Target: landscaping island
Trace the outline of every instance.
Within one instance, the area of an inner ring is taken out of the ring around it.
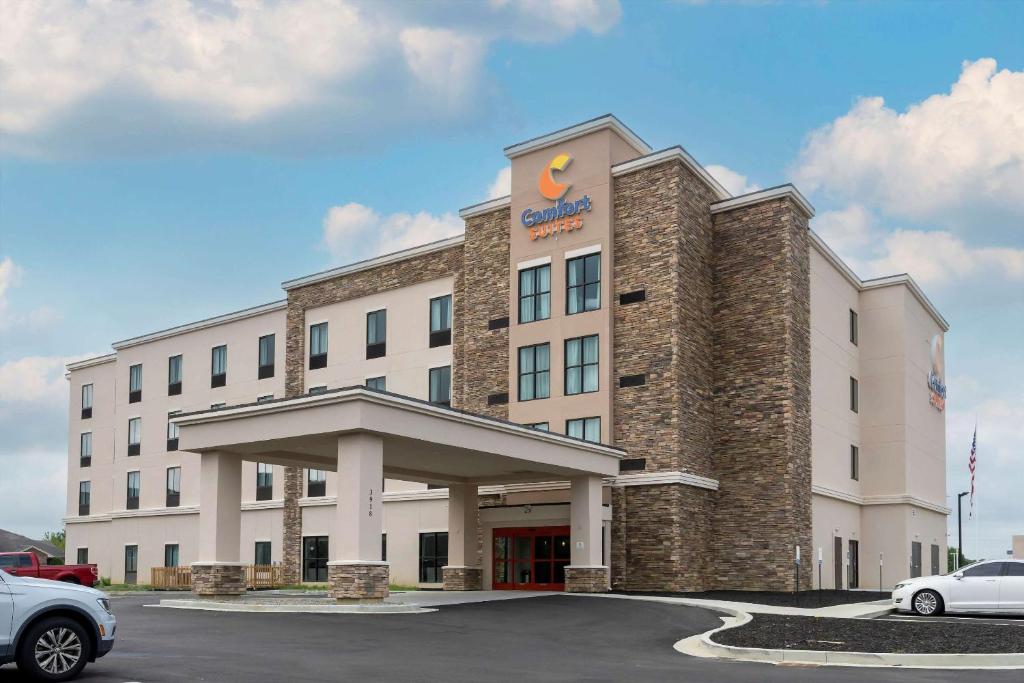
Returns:
[[[891,592],[832,590],[811,590],[795,593],[760,591],[736,591],[723,590],[719,591],[684,592],[627,591],[612,591],[613,593],[625,595],[638,595],[706,600],[714,600],[811,609],[840,605],[891,599]]]

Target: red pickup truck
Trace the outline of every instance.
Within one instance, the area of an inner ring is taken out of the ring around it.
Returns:
[[[40,578],[78,584],[90,587],[94,586],[98,581],[98,572],[96,564],[64,565],[40,565],[35,554],[28,552],[5,552],[0,554],[0,570],[16,576]]]

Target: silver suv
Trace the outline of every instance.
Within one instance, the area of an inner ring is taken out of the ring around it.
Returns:
[[[107,595],[101,591],[69,583],[11,575],[0,570],[0,665],[15,661],[20,670],[35,680],[50,681],[67,681],[79,675],[86,665],[109,652],[113,648],[116,620],[110,609]]]

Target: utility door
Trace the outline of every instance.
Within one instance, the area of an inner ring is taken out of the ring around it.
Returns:
[[[844,561],[844,549],[842,537],[834,537],[834,586],[836,590],[842,590],[844,585],[843,579]]]

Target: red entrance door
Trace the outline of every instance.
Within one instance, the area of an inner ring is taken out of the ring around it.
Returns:
[[[493,549],[493,589],[548,590],[559,591],[564,590],[565,567],[570,563],[570,539],[568,526],[556,527],[502,528],[494,530]]]

